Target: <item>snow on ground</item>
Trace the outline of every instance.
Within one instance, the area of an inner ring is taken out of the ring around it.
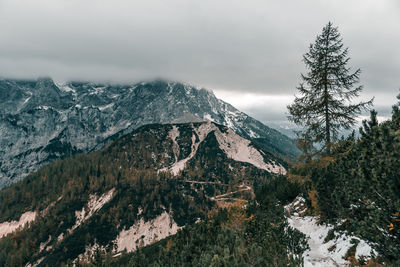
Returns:
[[[359,242],[357,246],[355,256],[357,260],[363,257],[367,260],[377,253],[364,241],[356,237],[343,234],[335,234],[336,237],[329,241],[324,243],[326,237],[333,226],[318,224],[318,220],[317,217],[311,216],[306,216],[302,217],[297,215],[294,215],[288,218],[289,225],[303,233],[308,237],[308,244],[310,249],[303,253],[304,265],[306,267],[319,266],[323,267],[340,266],[350,266],[348,261],[344,258],[347,252],[353,245],[351,241],[356,240]]]
[[[117,126],[110,126],[106,131],[101,134],[104,138],[106,138],[116,133],[121,130],[121,129],[120,125],[115,125]]]
[[[204,113],[203,118],[208,121],[213,121],[213,120],[210,114],[205,114]]]
[[[113,198],[115,190],[115,188],[114,188],[99,197],[96,195],[90,195],[89,200],[87,204],[87,208],[83,207],[81,211],[75,211],[76,221],[74,226],[70,229],[69,228],[69,232],[71,232],[81,225],[81,224],[92,216],[95,212],[99,210],[108,202]]]
[[[73,260],[73,266],[76,266],[78,259],[80,263],[89,263],[90,261],[90,259],[94,258],[96,251],[100,251],[104,253],[106,252],[106,249],[98,244],[96,241],[93,245],[86,245],[85,248],[85,252],[79,255],[78,256],[78,257]]]
[[[102,106],[100,106],[98,107],[100,111],[103,111],[107,109],[111,108],[116,104],[114,103],[110,103],[110,104]]]
[[[58,87],[60,91],[67,92],[72,92],[72,94],[76,95],[77,93],[75,89],[70,87],[67,83],[63,82],[55,82],[56,86]]]
[[[152,220],[145,222],[143,218],[128,229],[120,232],[115,242],[117,246],[117,253],[126,249],[127,252],[135,251],[139,247],[145,246],[165,238],[176,233],[180,228],[174,221],[171,215],[165,211],[160,215]]]
[[[186,161],[187,162],[196,155],[197,151],[198,148],[200,144],[211,131],[216,129],[217,128],[213,123],[209,122],[201,124],[198,128],[194,129],[200,141],[196,142],[196,137],[193,133],[192,138],[192,142],[191,151],[190,155],[186,158],[176,162],[171,166],[168,168],[164,168],[159,171],[167,171],[167,170],[171,171],[174,175],[179,175],[177,174],[185,168]],[[171,132],[168,134],[173,136],[176,134]],[[175,140],[174,138],[173,141]]]
[[[179,156],[180,148],[179,150],[179,145],[176,140],[177,137],[179,137],[180,133],[178,128],[174,125],[173,124],[173,128],[170,131],[168,137],[172,140],[173,144],[173,147],[172,147],[174,155],[175,161],[176,163]]]
[[[22,105],[25,105],[32,97],[32,93],[31,96],[30,96],[23,101]]]
[[[35,267],[39,265],[45,258],[44,256],[42,257],[35,262],[33,263],[28,263],[24,266],[27,267]]]
[[[196,143],[196,136],[192,135],[192,141],[191,154],[186,158],[176,162],[172,166],[159,170],[162,171],[170,171],[175,175],[185,168],[185,164],[196,155],[199,145],[207,136],[210,132],[214,132],[220,148],[224,151],[227,157],[237,161],[250,163],[251,164],[258,168],[263,169],[272,173],[281,174],[286,174],[286,169],[279,164],[273,161],[269,163],[265,163],[264,159],[260,151],[252,146],[250,141],[236,134],[230,129],[223,133],[214,123],[209,121],[202,124],[194,129],[199,139]],[[169,132],[169,136],[174,143],[173,145],[174,155],[176,156],[175,150],[179,150],[176,141],[176,137],[180,135],[178,130],[175,125],[174,128]]]
[[[257,149],[252,146],[250,141],[240,136],[235,133],[229,128],[224,134],[218,128],[216,131],[216,137],[221,149],[226,153],[227,157],[241,162],[246,162],[251,164],[258,168],[266,170],[270,172],[275,173],[286,174],[286,169],[279,164],[277,164],[273,161],[270,163],[265,163],[264,159],[261,153]]]
[[[250,129],[248,131],[249,136],[253,138],[260,138],[260,136]]]
[[[15,231],[19,229],[17,228],[23,227],[28,223],[34,221],[37,215],[37,212],[28,211],[28,212],[23,213],[20,218],[19,221],[13,221],[0,223],[0,238],[1,238],[6,235]]]
[[[42,252],[45,248],[46,250],[47,251],[48,251],[52,249],[52,246],[47,246],[50,242],[52,239],[51,235],[49,235],[49,239],[48,237],[47,241],[43,242],[40,243],[40,247],[39,252]]]

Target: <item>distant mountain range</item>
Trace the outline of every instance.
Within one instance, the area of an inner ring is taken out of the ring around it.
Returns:
[[[215,97],[212,91],[198,88],[185,84],[159,80],[129,85],[114,85],[83,82],[71,82],[59,84],[48,78],[42,78],[35,81],[13,80],[4,79],[0,81],[0,188],[17,181],[48,163],[76,154],[98,150],[111,141],[143,125],[157,123],[165,124],[170,123],[212,121],[228,127],[241,136],[250,140],[273,158],[279,161],[286,158],[294,158],[298,153],[294,141],[286,136],[239,111],[229,104]]]

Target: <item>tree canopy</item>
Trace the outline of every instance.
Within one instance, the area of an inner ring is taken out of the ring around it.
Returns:
[[[354,99],[358,97],[363,88],[359,83],[360,69],[352,71],[348,64],[350,59],[348,56],[348,48],[343,48],[343,44],[337,27],[334,27],[330,21],[323,29],[321,35],[318,35],[314,44],[310,44],[309,50],[303,57],[303,61],[308,69],[308,73],[300,75],[302,81],[297,88],[300,95],[296,97],[293,104],[287,107],[290,114],[288,118],[298,125],[304,127],[304,130],[299,133],[301,148],[306,152],[310,151],[316,143],[322,144],[323,149],[329,154],[330,152],[331,143],[338,138],[340,129],[348,129],[355,124],[357,115],[364,109],[367,109],[372,103],[372,99],[365,102],[354,103]]]

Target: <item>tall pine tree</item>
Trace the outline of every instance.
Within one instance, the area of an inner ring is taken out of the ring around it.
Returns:
[[[360,68],[353,72],[347,65],[350,59],[348,56],[348,48],[343,49],[342,40],[337,27],[334,27],[330,21],[322,30],[322,34],[317,36],[315,43],[310,45],[309,50],[302,58],[308,70],[307,74],[301,76],[302,81],[297,89],[299,90],[300,96],[296,96],[293,104],[287,107],[290,114],[288,119],[305,128],[300,134],[299,140],[303,150],[308,153],[315,143],[322,144],[325,151],[329,154],[332,142],[338,139],[339,129],[348,129],[355,124],[356,117],[363,109],[367,109],[372,103],[372,98],[370,101],[354,104],[352,100],[358,97],[363,88],[361,85],[355,86],[359,83]]]

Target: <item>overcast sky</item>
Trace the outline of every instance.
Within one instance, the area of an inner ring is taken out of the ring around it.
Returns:
[[[115,82],[133,82],[157,78],[183,81],[212,89],[221,98],[262,121],[281,120],[285,118],[286,107],[292,100],[299,82],[300,73],[305,71],[302,56],[328,21],[339,27],[345,46],[349,47],[352,67],[362,69],[361,81],[364,86],[363,100],[375,95],[375,106],[382,115],[388,115],[400,87],[400,0],[262,0],[258,1],[248,0],[145,0],[141,1],[125,0],[0,0],[0,77],[35,78],[39,76],[49,76],[59,81],[72,80],[110,81]]]

